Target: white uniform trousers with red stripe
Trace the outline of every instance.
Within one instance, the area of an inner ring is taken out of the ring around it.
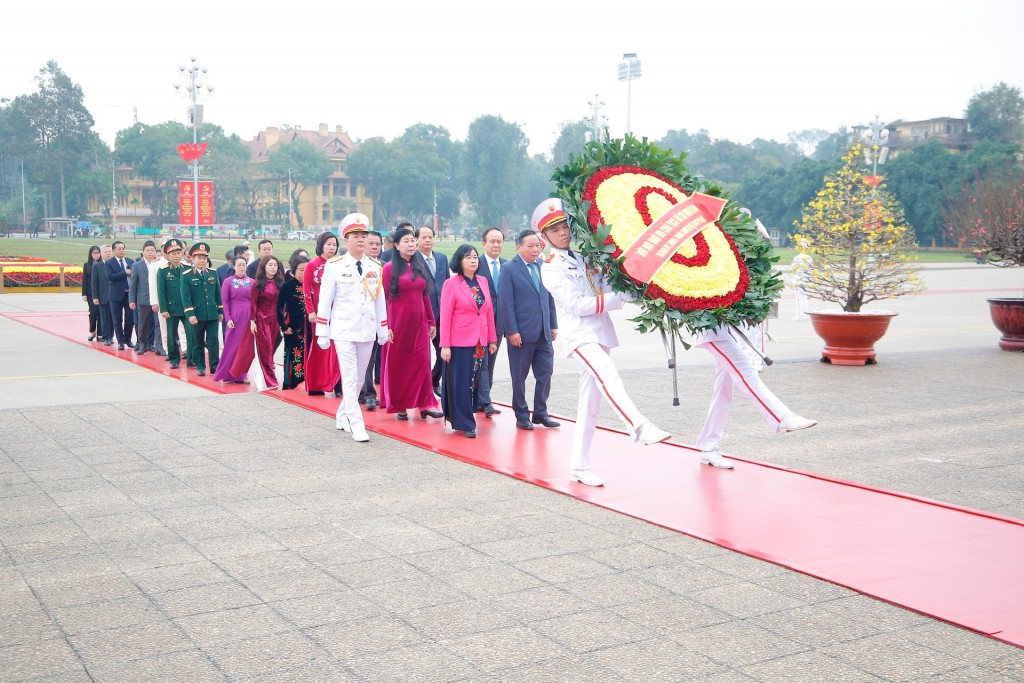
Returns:
[[[340,428],[348,426],[353,430],[365,428],[364,420],[358,400],[375,341],[358,342],[335,340],[334,345],[337,355],[342,382],[343,397],[336,413],[336,426]]]
[[[791,412],[767,387],[761,380],[750,358],[737,341],[729,338],[706,342],[698,345],[711,353],[715,360],[714,390],[709,412],[696,444],[703,451],[718,449],[731,406],[734,386],[746,394],[764,418],[777,432],[781,420]]]
[[[622,420],[631,436],[635,438],[637,429],[649,420],[644,417],[628,395],[607,347],[596,343],[587,343],[577,347],[572,354],[581,366],[579,389],[578,409],[570,456],[570,470],[586,470],[590,468],[589,454],[603,395]]]

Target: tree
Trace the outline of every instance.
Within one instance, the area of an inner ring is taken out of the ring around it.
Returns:
[[[202,159],[204,175],[215,178],[216,214],[218,223],[237,223],[250,225],[255,223],[258,201],[266,192],[263,170],[250,162],[250,151],[236,134],[225,136],[220,126],[215,126],[203,136],[209,146]]]
[[[519,202],[520,213],[528,219],[535,207],[544,199],[550,196],[554,187],[552,181],[553,166],[541,153],[528,158],[524,166],[523,179],[523,191],[522,198]],[[528,223],[521,226],[528,227]]]
[[[334,167],[327,155],[307,140],[299,138],[289,143],[278,146],[270,155],[265,168],[266,172],[281,178],[291,177],[290,197],[291,207],[297,207],[304,192],[311,187],[317,187],[329,178],[334,171]],[[299,227],[304,227],[301,212],[296,211]]]
[[[808,293],[822,300],[839,303],[846,312],[859,312],[862,306],[876,300],[916,293],[923,288],[911,259],[915,246],[912,229],[905,223],[899,202],[885,189],[878,176],[864,175],[859,166],[863,159],[863,148],[858,142],[849,149],[837,174],[825,176],[824,186],[804,208],[797,236],[798,251],[811,257],[812,262],[804,286]]]
[[[689,155],[695,152],[699,152],[711,145],[713,142],[707,130],[701,129],[696,133],[691,135],[684,129],[677,130],[669,130],[663,138],[656,143],[658,147],[668,149],[672,151],[677,155]]]
[[[803,156],[811,156],[817,148],[820,143],[829,138],[829,132],[823,129],[802,129],[804,130],[790,132],[787,136],[787,141],[798,148]]]
[[[462,151],[462,143],[451,140],[450,132],[446,128],[428,124],[418,123],[406,129],[400,140],[408,145],[415,144],[427,145],[433,150],[439,165],[436,169],[424,169],[425,173],[421,180],[431,182],[436,195],[437,211],[440,218],[450,222],[458,216],[462,189],[460,167]],[[409,154],[412,150],[408,147],[405,153]]]
[[[528,139],[517,124],[507,122],[499,116],[485,115],[474,120],[469,127],[464,151],[463,166],[467,195],[477,210],[485,226],[500,226],[504,218],[517,211],[522,197],[523,177],[527,154]]]
[[[84,105],[84,96],[81,87],[73,82],[60,68],[55,61],[50,60],[34,78],[39,88],[36,93],[15,97],[10,106],[19,111],[27,122],[33,141],[41,155],[47,171],[56,179],[62,217],[67,215],[67,175],[75,173],[82,164],[81,156],[95,139],[92,129],[95,121]]]
[[[836,132],[830,134],[822,140],[818,142],[811,157],[816,160],[825,161],[838,162],[841,158],[850,144],[852,135],[845,126],[841,126]]]
[[[1019,88],[1008,86],[1005,82],[1001,82],[989,90],[977,93],[969,100],[965,113],[970,130],[981,138],[1003,142],[1014,142],[1021,139],[1024,121],[1024,99]]]
[[[961,157],[948,151],[937,140],[908,150],[900,154],[886,165],[886,184],[904,208],[908,222],[914,226],[918,243],[929,243],[933,246],[946,242],[946,232],[943,225],[942,208],[951,190],[957,186],[960,175]]]
[[[584,148],[593,132],[590,121],[584,118],[574,122],[562,122],[559,134],[552,148],[552,167],[558,167],[566,164],[572,154],[579,154]],[[544,197],[540,197],[536,200],[539,202]]]
[[[960,193],[946,204],[944,212],[945,224],[952,238],[962,251],[979,260],[1002,266],[1024,266],[1024,173],[1019,166],[1007,166],[962,187]]]
[[[397,138],[389,143],[379,136],[365,141],[347,157],[347,172],[352,180],[364,186],[364,190],[374,201],[375,212],[380,224],[391,225],[401,218],[417,223],[426,223],[433,212],[434,192],[438,188],[439,212],[442,198],[447,200],[446,210],[457,197],[447,175],[452,164],[442,159],[438,151],[441,147],[437,142],[419,134],[412,134],[407,138]]]
[[[153,210],[155,225],[160,226],[164,221],[164,216],[172,212],[174,193],[167,190],[175,185],[179,175],[192,175],[191,170],[177,153],[177,146],[192,139],[191,131],[182,124],[172,121],[151,125],[139,123],[118,132],[115,137],[114,158],[121,163],[132,167],[136,177],[152,182],[152,186],[144,191],[143,202]]]

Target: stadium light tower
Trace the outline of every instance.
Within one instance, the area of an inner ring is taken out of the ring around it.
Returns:
[[[626,134],[631,133],[631,84],[632,80],[640,78],[641,74],[641,63],[636,53],[626,53],[622,55],[625,61],[618,63],[618,81],[627,81],[627,117]]]

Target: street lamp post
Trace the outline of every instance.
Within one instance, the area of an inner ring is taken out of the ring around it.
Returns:
[[[885,146],[889,136],[889,131],[884,124],[883,125],[877,115],[875,121],[867,128],[871,131],[870,142],[871,144],[865,153],[865,161],[872,164],[872,175],[877,176],[877,168],[879,164],[885,164],[889,149]]]
[[[191,103],[188,114],[193,134],[193,145],[197,145],[197,128],[203,124],[203,105],[197,104],[200,89],[204,89],[208,92],[212,92],[215,87],[203,81],[208,69],[198,64],[196,57],[191,56],[189,66],[179,65],[179,71],[188,78],[184,85]],[[193,215],[194,219],[193,234],[193,240],[197,239],[199,232],[199,159],[197,156],[193,161]],[[179,91],[183,84],[177,80],[173,85]]]
[[[594,99],[587,102],[591,109],[591,115],[588,121],[590,125],[589,137],[589,141],[607,141],[607,130],[608,118],[603,112],[605,102],[599,99],[599,95],[595,94]]]
[[[626,61],[618,63],[618,81],[627,81],[627,116],[626,133],[631,134],[631,84],[632,80],[637,79],[642,75],[641,70],[641,63],[636,53],[625,53],[622,58]]]

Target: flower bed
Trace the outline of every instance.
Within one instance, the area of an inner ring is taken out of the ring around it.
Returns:
[[[64,273],[64,282],[66,287],[80,287],[82,283],[82,267],[49,261],[43,258],[18,256],[0,256],[0,265],[3,269],[3,285],[5,289],[9,288],[13,289],[28,288],[36,289],[47,288],[56,288],[60,286],[60,275],[62,268]]]

